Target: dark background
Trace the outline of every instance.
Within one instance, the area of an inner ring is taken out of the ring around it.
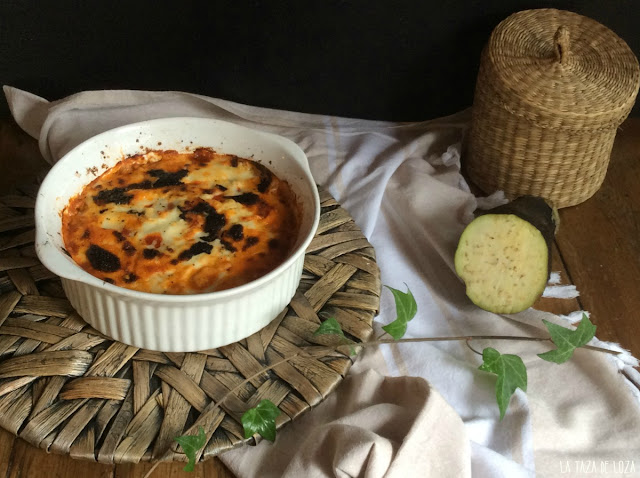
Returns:
[[[621,36],[640,57],[640,2],[633,0],[497,1],[361,0],[235,1],[184,2],[100,1],[72,2],[0,0],[0,83],[22,88],[53,101],[82,90],[114,88],[187,91],[248,104],[299,111],[386,120],[425,120],[453,113],[471,105],[481,50],[493,28],[512,12],[529,8],[553,7],[575,11],[603,23]],[[0,115],[7,116],[8,110],[5,99],[0,102]],[[633,115],[640,114],[637,104]]]

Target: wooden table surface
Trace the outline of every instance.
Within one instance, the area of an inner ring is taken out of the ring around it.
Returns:
[[[575,284],[580,293],[579,298],[570,300],[540,299],[535,307],[552,312],[565,314],[580,309],[591,311],[591,320],[597,325],[597,337],[602,340],[617,342],[632,352],[634,356],[640,357],[640,118],[630,118],[621,126],[615,143],[607,176],[601,188],[592,198],[581,204],[560,211],[561,225],[555,240],[553,255],[553,270],[561,272],[562,284]],[[0,478],[37,477],[72,477],[141,478],[152,468],[150,464],[128,465],[106,465],[72,459],[67,456],[51,454],[35,448],[0,428]],[[0,188],[5,189],[14,183],[31,176],[45,165],[39,155],[36,142],[23,133],[9,118],[0,121]],[[186,477],[229,478],[234,477],[219,460],[213,459],[197,465],[194,474],[181,471],[184,464],[161,464],[151,476],[158,477]]]

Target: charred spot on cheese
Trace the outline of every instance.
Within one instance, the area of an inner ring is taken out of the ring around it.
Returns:
[[[273,175],[270,170],[263,165],[259,163],[254,163],[255,168],[259,171],[259,175],[260,181],[257,188],[260,193],[265,193],[271,184]]]
[[[244,236],[243,231],[243,226],[240,224],[235,224],[231,226],[227,232],[227,234],[232,240],[237,241],[242,240]]]
[[[222,228],[226,225],[226,217],[223,215],[218,213],[214,210],[208,214],[205,220],[203,231],[208,234],[206,238],[207,241],[211,241],[218,237]]]
[[[202,230],[208,235],[203,239],[206,241],[213,241],[219,236],[222,229],[226,224],[226,218],[223,214],[219,214],[214,207],[204,201],[201,201],[189,209],[180,208],[182,214],[179,216],[184,219],[187,219],[189,213],[204,216],[205,218],[204,224]]]
[[[224,239],[220,239],[220,242],[223,247],[230,252],[236,252],[237,250],[237,248],[232,244]]]
[[[143,256],[144,258],[149,260],[159,256],[163,254],[159,250],[155,249],[145,248],[143,251]]]
[[[133,195],[127,194],[127,190],[124,188],[117,188],[99,191],[97,195],[93,196],[94,203],[100,205],[105,205],[110,203],[119,204],[127,204],[133,199]]]
[[[129,274],[125,274],[122,279],[123,279],[124,282],[129,283],[135,282],[138,278],[135,274],[131,273],[127,273]]]
[[[132,243],[127,240],[125,240],[122,244],[122,249],[127,256],[133,256],[136,252],[136,248],[134,247]]]
[[[118,256],[92,243],[86,251],[86,256],[89,262],[94,269],[103,272],[113,272],[117,271],[122,267]]]
[[[118,187],[99,191],[94,197],[95,204],[104,205],[109,203],[120,204],[129,204],[133,197],[132,191],[140,189],[142,190],[160,188],[172,186],[177,186],[182,184],[181,180],[188,174],[187,170],[183,169],[173,172],[168,172],[161,169],[153,169],[147,172],[152,177],[157,178],[154,182],[148,179],[138,182],[133,183],[125,187]],[[124,180],[117,183],[124,184]]]
[[[259,242],[259,238],[254,236],[250,236],[246,238],[243,248],[243,250],[246,250],[251,247],[255,245]]]
[[[154,169],[149,171],[150,176],[158,178],[153,185],[154,188],[158,188],[170,186],[176,186],[182,184],[182,179],[188,174],[188,170],[184,169],[174,172],[168,172],[161,169]]]
[[[238,195],[232,196],[226,196],[226,198],[231,199],[241,204],[250,206],[256,204],[260,198],[255,193],[247,192]]]
[[[271,271],[285,260],[295,243],[301,214],[298,202],[289,185],[257,161],[228,154],[217,153],[209,148],[198,148],[193,151],[148,151],[124,159],[95,179],[70,200],[62,215],[64,244],[72,258],[88,272],[102,279],[105,274],[118,286],[146,292],[172,294],[187,294],[209,292],[237,286],[255,279]]]
[[[195,256],[203,253],[210,254],[214,246],[206,242],[198,242],[193,244],[190,248],[180,253],[178,257],[178,261],[185,261],[190,259]]]
[[[130,191],[138,189],[142,190],[151,189],[153,188],[153,183],[149,180],[147,179],[140,182],[130,184],[126,189]]]

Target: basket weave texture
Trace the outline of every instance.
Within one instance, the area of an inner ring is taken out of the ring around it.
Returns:
[[[604,180],[617,128],[629,114],[635,102],[640,81],[640,70],[637,59],[626,43],[608,28],[590,18],[571,12],[552,9],[536,9],[515,13],[500,23],[494,30],[482,54],[475,92],[466,166],[470,179],[487,193],[502,190],[511,198],[529,194],[543,197],[559,208],[575,205],[591,197],[598,189]]]
[[[35,187],[21,189],[26,193],[0,197],[0,426],[37,447],[78,458],[107,463],[135,463],[152,460],[186,461],[172,438],[185,434],[196,435],[201,425],[207,434],[207,445],[196,456],[200,461],[255,439],[245,439],[241,422],[242,413],[267,398],[282,410],[276,422],[279,428],[321,402],[341,381],[352,363],[351,352],[359,347],[334,348],[337,336],[313,334],[325,317],[336,317],[347,337],[357,344],[370,339],[373,319],[379,308],[380,278],[374,250],[350,216],[326,191],[320,190],[321,214],[318,232],[306,252],[302,282],[288,307],[268,326],[244,340],[217,349],[194,353],[167,353],[145,350],[116,342],[90,327],[76,314],[64,296],[59,280],[40,264],[33,250]]]

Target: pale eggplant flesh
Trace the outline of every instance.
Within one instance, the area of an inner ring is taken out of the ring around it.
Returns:
[[[482,213],[467,226],[461,235],[455,255],[455,270],[466,286],[466,293],[473,303],[488,311],[507,314],[520,312],[532,306],[543,293],[549,279],[551,260],[551,247],[556,227],[552,208],[541,197],[523,196],[508,204]]]

